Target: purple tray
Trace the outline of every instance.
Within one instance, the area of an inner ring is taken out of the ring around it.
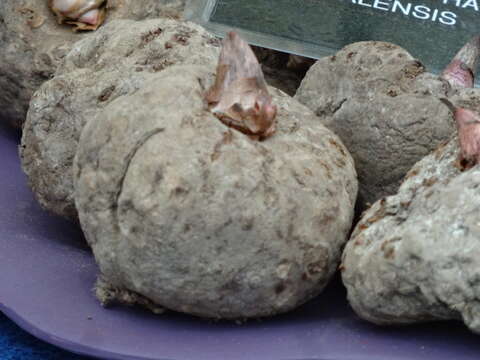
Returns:
[[[449,322],[398,328],[384,328],[371,325],[357,318],[349,307],[340,280],[336,279],[320,297],[292,313],[260,321],[251,321],[242,325],[226,322],[215,323],[179,314],[172,313],[156,316],[141,309],[120,307],[105,309],[98,304],[91,291],[97,271],[92,255],[84,244],[81,233],[75,226],[49,215],[40,209],[26,185],[26,180],[20,168],[17,152],[18,136],[0,126],[0,310],[25,330],[45,341],[76,353],[108,359],[236,360],[302,359],[335,360],[389,360],[444,359],[467,360],[480,359],[480,340],[459,323]]]

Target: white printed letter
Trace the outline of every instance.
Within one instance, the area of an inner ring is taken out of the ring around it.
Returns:
[[[474,10],[478,12],[479,10],[479,8],[477,0],[468,0],[463,4],[462,8],[472,7]]]
[[[430,8],[427,7],[422,5],[418,5],[414,7],[413,16],[419,19],[425,20],[430,18]]]
[[[409,15],[412,5],[413,4],[409,3],[407,4],[406,9],[399,0],[395,0],[393,4],[392,11],[394,13],[396,12],[397,8],[400,8],[404,15]]]
[[[365,7],[370,7],[373,5],[366,3],[368,4],[364,3],[364,0],[358,0],[358,5],[367,6]]]
[[[387,11],[390,9],[390,3],[385,1],[379,0],[375,0],[373,6],[374,8],[382,10]]]
[[[441,18],[440,16],[439,20],[442,24],[449,25],[455,25],[457,16],[455,13],[449,11],[445,11],[441,13]]]

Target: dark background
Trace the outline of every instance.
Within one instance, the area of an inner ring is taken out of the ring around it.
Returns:
[[[299,41],[324,46],[330,49],[331,54],[349,43],[366,40],[376,40],[393,42],[407,49],[415,57],[419,59],[432,71],[439,71],[446,66],[457,51],[472,37],[480,34],[480,14],[471,7],[464,9],[456,6],[453,0],[448,1],[449,5],[443,5],[443,0],[399,0],[405,6],[410,2],[413,6],[422,5],[442,11],[451,11],[457,14],[457,24],[453,26],[430,20],[419,20],[411,15],[407,16],[400,12],[384,11],[354,4],[349,0],[280,0],[270,1],[248,0],[218,0],[210,20],[214,22]],[[365,3],[372,4],[374,0],[364,0]],[[463,5],[467,0],[461,0]]]
[[[3,360],[88,360],[89,358],[75,355],[43,342],[22,330],[5,316],[0,311],[0,359]]]

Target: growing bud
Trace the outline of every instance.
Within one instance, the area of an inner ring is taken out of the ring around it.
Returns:
[[[212,112],[223,122],[228,126],[232,127],[246,134],[259,138],[265,138],[273,134],[275,129],[276,106],[272,104],[272,99],[268,92],[267,87],[261,67],[250,46],[235,33],[230,31],[224,40],[217,69],[216,81],[206,94],[206,99]]]

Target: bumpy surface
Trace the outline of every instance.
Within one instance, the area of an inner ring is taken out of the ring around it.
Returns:
[[[411,323],[430,320],[453,319],[463,319],[473,332],[480,333],[479,281],[480,275],[480,264],[478,260],[480,255],[480,166],[464,171],[458,161],[459,151],[458,140],[455,138],[418,163],[410,170],[396,195],[387,197],[377,202],[364,215],[354,232],[344,252],[342,277],[348,291],[348,299],[357,313],[367,320],[381,324]]]
[[[131,290],[167,308],[206,317],[233,318],[266,316],[288,311],[320,293],[337,267],[339,256],[351,224],[357,189],[357,184],[353,161],[341,141],[321,124],[311,111],[280,91],[270,89],[278,109],[278,131],[264,142],[259,142],[225,126],[205,108],[203,93],[214,78],[209,68],[190,66],[174,66],[160,73],[135,94],[118,99],[108,105],[95,121],[90,121],[84,129],[75,161],[75,198],[81,224],[105,279],[115,287]]]
[[[42,206],[59,215],[73,219],[77,218],[73,197],[73,182],[71,169],[81,131],[86,122],[95,117],[96,113],[117,98],[136,91],[153,74],[175,64],[196,64],[207,65],[215,68],[219,52],[219,42],[197,25],[164,19],[155,19],[138,22],[130,20],[117,20],[103,26],[94,33],[75,44],[60,66],[55,77],[41,86],[32,99],[24,129],[21,148],[22,166],[29,179],[29,183]]]
[[[402,178],[415,162],[427,155],[451,136],[455,128],[449,113],[437,100],[441,97],[451,97],[456,95],[456,91],[452,90],[445,81],[440,80],[438,76],[428,73],[420,62],[416,60],[405,50],[395,45],[381,42],[362,42],[349,45],[333,56],[321,59],[310,69],[296,94],[296,99],[305,104],[321,117],[324,124],[341,138],[354,157],[360,182],[359,199],[361,207],[397,190]]]
[[[0,119],[5,119],[15,126],[21,127],[25,120],[29,102],[34,91],[44,82],[52,77],[59,63],[68,52],[76,40],[92,35],[88,32],[80,33],[73,33],[71,27],[66,25],[58,25],[54,16],[47,5],[47,0],[1,0],[0,5]],[[145,0],[141,1],[109,0],[106,23],[116,19],[127,18],[136,20],[161,17],[180,18],[186,0]]]

